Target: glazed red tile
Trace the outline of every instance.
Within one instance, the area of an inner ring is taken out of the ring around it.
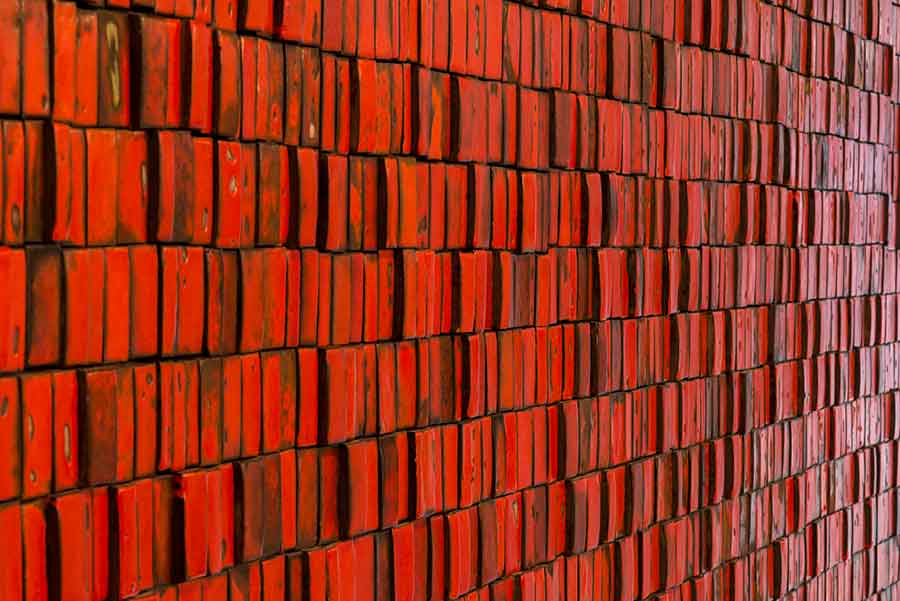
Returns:
[[[375,529],[379,521],[378,508],[379,504],[378,483],[378,447],[376,441],[368,440],[348,444],[344,446],[349,476],[348,487],[349,495],[347,501],[347,534],[353,536]]]
[[[262,448],[264,452],[287,448],[295,438],[297,383],[297,368],[296,357],[292,351],[262,353],[260,357],[261,367],[262,397],[263,442]]]
[[[143,132],[117,131],[117,147],[122,153],[117,162],[118,169],[115,187],[118,193],[115,239],[121,243],[133,243],[146,242],[148,238],[148,215],[150,191],[149,180],[149,165],[147,136]],[[76,185],[72,189],[74,201],[77,197],[74,193],[79,189]],[[77,180],[72,181],[74,186]]]
[[[124,486],[115,489],[118,536],[118,547],[120,554],[118,581],[120,597],[130,597],[141,591],[151,588],[154,583],[152,560],[153,556],[153,542],[152,538],[153,524],[152,508],[153,504],[153,488],[151,480],[143,480],[138,482]]]
[[[129,246],[129,277],[131,296],[129,323],[131,324],[130,333],[130,354],[132,358],[154,355],[158,347],[158,308],[159,304],[158,279],[159,256],[156,248],[148,245]]]
[[[163,247],[160,257],[160,276],[161,292],[164,302],[161,313],[161,349],[164,354],[170,355],[192,350],[198,353],[202,347],[203,327],[203,300],[205,288],[203,253],[199,247]]]
[[[205,258],[205,266],[207,277],[206,316],[207,325],[205,346],[209,353],[217,355],[235,352],[237,346],[237,325],[234,318],[237,314],[238,300],[239,259],[237,253],[229,251],[207,250]]]
[[[131,113],[131,78],[130,23],[126,14],[110,12],[99,13],[98,27],[101,33],[98,69],[100,75],[99,84],[98,116],[100,125],[113,126],[125,126],[130,123]]]
[[[311,2],[307,0],[285,0],[281,5],[281,20],[278,34],[284,39],[290,40],[312,45],[317,45],[320,40],[320,32],[319,25],[321,17],[321,4],[317,2]]]
[[[318,539],[318,509],[319,497],[318,492],[319,472],[318,449],[303,449],[298,451],[296,465],[297,471],[296,482],[298,487],[296,516],[297,524],[296,540],[299,547],[304,548],[313,546]],[[299,493],[304,490],[306,494]]]
[[[18,108],[18,97],[14,102],[12,97],[21,92],[21,112],[26,115],[47,116],[50,108],[50,95],[49,91],[50,79],[49,65],[50,61],[49,10],[44,4],[28,2],[21,5],[21,21],[17,23],[7,23],[6,28],[11,40],[17,39],[28,39],[29,43],[22,46],[21,50],[8,49],[12,55],[11,65],[6,70],[18,68],[22,70],[21,86],[19,82],[19,74],[8,73],[16,83],[7,94],[6,106]],[[28,81],[24,76],[24,72],[29,74]]]
[[[102,302],[105,315],[102,327],[103,339],[103,359],[107,362],[125,361],[129,358],[130,336],[129,309],[131,305],[130,300],[130,259],[128,249],[123,247],[107,248],[103,254],[105,266],[105,297]]]
[[[25,215],[24,196],[24,182],[25,141],[23,123],[14,121],[3,121],[3,147],[12,168],[11,173],[4,178],[4,195],[5,199],[3,211],[4,218],[3,231],[4,242],[8,244],[21,244],[24,240]]]
[[[53,380],[49,374],[22,377],[20,381],[22,398],[21,409],[21,431],[18,435],[22,443],[21,456],[22,496],[28,498],[48,494],[50,490],[53,461],[51,441],[53,436],[52,418],[53,412]]]
[[[187,218],[191,222],[191,230],[190,241],[196,244],[208,245],[212,242],[213,222],[213,169],[214,157],[213,140],[209,138],[198,138],[193,138],[192,158],[193,162],[193,194],[191,210]]]
[[[55,157],[56,191],[54,218],[51,235],[53,240],[75,244],[85,244],[85,189],[84,185],[85,149],[85,138],[81,131],[72,129],[64,125],[55,125],[53,132],[53,150]]]
[[[319,140],[322,150],[346,153],[350,148],[350,115],[351,111],[350,86],[351,81],[349,61],[326,54],[321,57],[321,72],[320,79],[322,87],[320,102],[321,107]]]
[[[63,358],[66,364],[75,365],[100,362],[103,358],[104,334],[105,286],[104,252],[100,249],[69,250],[63,253],[64,286],[67,300],[73,298],[74,302],[66,304],[64,336],[65,342]]]
[[[5,275],[5,280],[9,284],[8,292],[2,304],[3,330],[6,334],[5,340],[0,355],[0,371],[11,371],[24,368],[26,351],[26,254],[23,250],[6,249],[0,252],[0,268]]]
[[[199,378],[196,362],[168,362],[160,364],[159,377],[159,414],[160,432],[158,458],[158,469],[182,469],[199,461]]]
[[[340,517],[338,509],[338,502],[340,471],[340,452],[335,448],[319,449],[319,479],[318,502],[319,511],[318,522],[318,541],[323,542],[332,542],[337,539],[340,533]]]
[[[50,217],[44,208],[49,202],[48,196],[53,192],[49,184],[51,169],[45,157],[50,150],[49,126],[42,121],[28,120],[23,123],[24,129],[24,239],[29,242],[40,242],[46,240],[51,226]],[[9,216],[14,219],[14,213]],[[14,200],[13,207],[17,204]]]
[[[271,0],[251,0],[242,4],[243,9],[240,14],[239,23],[242,29],[264,33],[272,33],[274,26],[274,2]]]
[[[214,108],[216,132],[221,135],[235,137],[239,134],[241,119],[241,86],[226,85],[225,81],[239,81],[241,76],[241,56],[239,39],[233,32],[218,30],[214,40],[214,57],[224,77],[220,77],[213,85],[214,95]],[[232,8],[235,21],[237,16],[236,0],[227,0]],[[219,6],[227,4],[225,0],[217,0],[216,9],[219,15]]]
[[[60,547],[60,565],[65,567],[60,573],[60,593],[75,599],[90,599],[91,593],[92,535],[91,495],[89,491],[76,491],[54,499],[51,511],[58,524]]]

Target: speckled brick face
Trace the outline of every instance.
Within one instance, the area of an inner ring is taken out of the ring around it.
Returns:
[[[707,601],[886,601],[900,596],[900,259],[899,0],[0,0],[0,601]]]

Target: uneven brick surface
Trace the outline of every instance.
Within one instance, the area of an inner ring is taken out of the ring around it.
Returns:
[[[501,601],[888,600],[900,591],[900,340],[898,251],[900,6],[885,0],[0,0],[0,601],[100,601],[135,597],[157,601]]]

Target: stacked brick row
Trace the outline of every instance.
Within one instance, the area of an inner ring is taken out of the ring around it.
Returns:
[[[0,601],[390,601],[885,600],[900,597],[900,131],[900,5],[878,0],[3,0],[0,14]]]

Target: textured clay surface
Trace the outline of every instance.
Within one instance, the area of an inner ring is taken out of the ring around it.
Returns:
[[[888,601],[900,592],[900,267],[898,251],[900,6],[881,0],[0,0],[0,601],[442,601],[763,601]]]

